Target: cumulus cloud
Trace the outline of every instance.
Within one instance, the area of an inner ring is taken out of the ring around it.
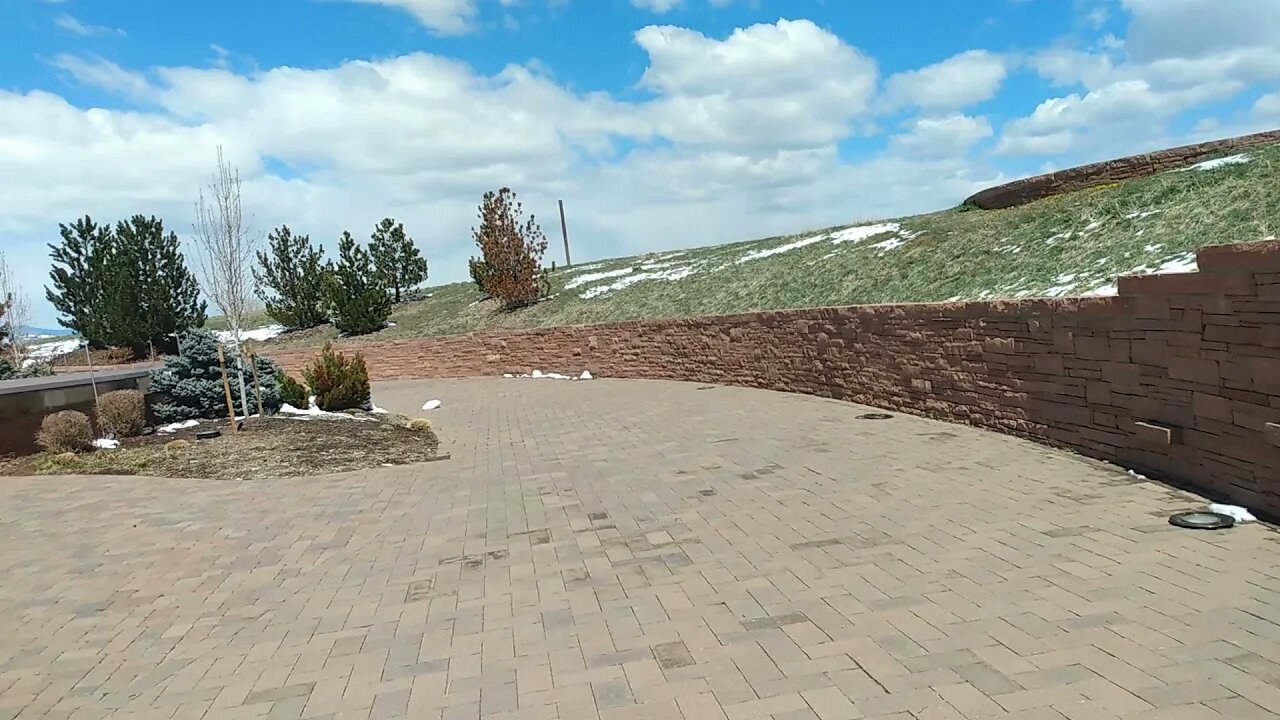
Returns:
[[[1007,74],[1006,58],[983,50],[970,50],[917,70],[893,74],[886,82],[886,101],[890,107],[914,106],[933,111],[955,110],[990,99],[996,94]]]
[[[1004,128],[997,151],[1007,154],[1054,154],[1075,151],[1095,160],[1106,154],[1133,152],[1163,141],[1169,121],[1192,108],[1233,98],[1249,86],[1280,81],[1280,46],[1273,41],[1280,32],[1280,17],[1272,0],[1244,0],[1223,4],[1212,0],[1122,0],[1130,19],[1124,40],[1106,37],[1093,48],[1056,47],[1032,54],[1027,63],[1054,85],[1084,90],[1042,101],[1029,116],[1010,121]]]
[[[806,20],[777,22],[735,30],[726,40],[718,40],[689,29],[667,26],[650,26],[636,33],[636,41],[648,54],[651,62],[640,83],[659,97],[647,107],[656,132],[674,141],[708,147],[786,146],[794,149],[832,144],[847,134],[851,119],[867,111],[874,92],[877,73],[875,62],[833,34]]]
[[[890,147],[905,157],[924,158],[938,158],[963,156],[977,143],[994,135],[991,126],[986,117],[973,117],[956,113],[944,117],[920,118],[911,121],[907,130],[890,138]]]

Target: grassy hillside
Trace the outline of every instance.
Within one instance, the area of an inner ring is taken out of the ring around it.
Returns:
[[[745,242],[594,262],[552,273],[552,298],[534,307],[505,314],[467,282],[426,289],[430,296],[398,306],[391,319],[396,325],[366,338],[385,339],[486,330],[827,305],[1113,293],[1114,277],[1127,273],[1194,269],[1193,251],[1199,246],[1261,239],[1280,231],[1280,144],[1190,168],[1048,199],[1004,211],[956,210]],[[276,337],[268,346],[314,345],[337,335],[330,327]],[[849,198],[850,211],[856,211],[857,198]]]

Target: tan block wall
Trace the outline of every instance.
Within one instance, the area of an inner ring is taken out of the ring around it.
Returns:
[[[1212,495],[1280,516],[1280,241],[1205,248],[1199,254],[1201,272],[1121,279],[1119,297],[840,307],[473,334],[341,346],[363,350],[375,380],[498,375],[540,369],[575,374],[584,369],[603,377],[663,379],[730,384],[819,395],[981,426],[1064,447],[1203,488]],[[277,353],[273,358],[295,372],[315,354],[310,350]]]

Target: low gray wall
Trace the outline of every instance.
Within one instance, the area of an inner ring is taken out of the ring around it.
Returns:
[[[149,369],[131,369],[88,373],[79,373],[18,380],[0,381],[0,456],[29,454],[38,450],[34,438],[44,417],[49,414],[64,410],[76,410],[89,415],[92,421],[95,400],[94,389],[95,381],[98,394],[123,389],[137,389],[146,392],[150,385]]]

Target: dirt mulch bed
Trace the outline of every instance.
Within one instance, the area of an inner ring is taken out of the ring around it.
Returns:
[[[0,476],[98,474],[229,480],[254,480],[307,476],[448,459],[440,453],[440,441],[431,429],[412,430],[405,426],[405,419],[368,416],[358,420],[322,416],[302,419],[279,416],[251,419],[233,434],[227,422],[205,421],[198,426],[169,434],[160,434],[124,439],[119,449],[59,455],[48,453],[0,460]],[[196,440],[195,433],[217,428],[223,435],[210,440]]]

